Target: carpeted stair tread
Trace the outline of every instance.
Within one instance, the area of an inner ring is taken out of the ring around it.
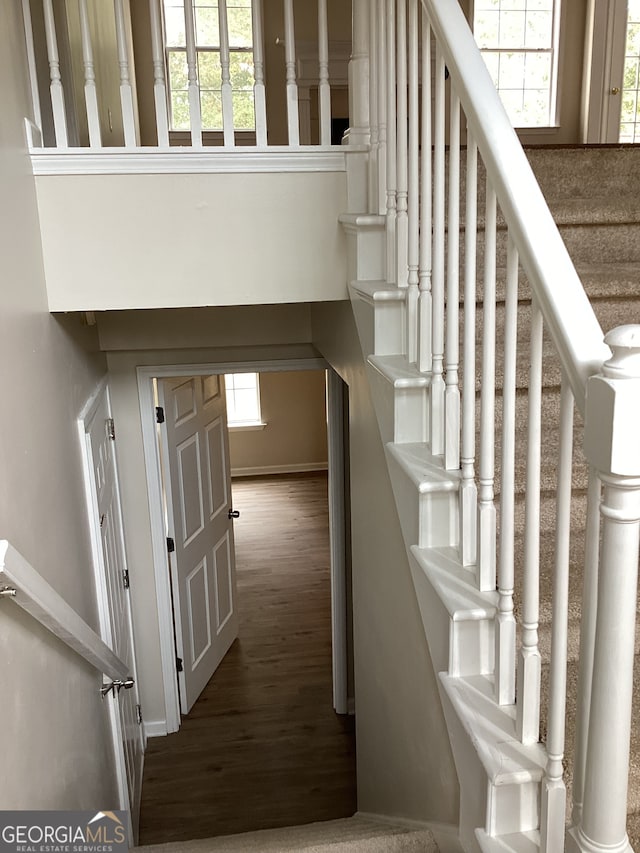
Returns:
[[[388,822],[368,819],[357,816],[345,819],[217,837],[133,848],[140,853],[437,853],[438,848],[429,830],[414,830]]]

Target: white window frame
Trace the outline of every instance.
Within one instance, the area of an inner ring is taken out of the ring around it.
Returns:
[[[514,128],[523,133],[538,132],[558,128],[559,124],[558,110],[559,70],[559,55],[561,12],[561,0],[552,0],[553,5],[552,20],[551,48],[502,48],[498,47],[492,48],[479,48],[483,55],[488,53],[501,54],[515,53],[520,54],[530,54],[543,53],[551,55],[551,65],[549,89],[549,122],[545,124],[538,124],[526,125],[514,124]],[[471,14],[472,25],[475,25],[475,3],[473,3]],[[501,89],[497,87],[499,94]]]
[[[225,375],[225,388],[227,408],[227,425],[230,430],[239,431],[260,430],[265,428],[267,424],[262,417],[260,387],[260,378],[259,373],[246,371],[246,373],[234,373]],[[237,376],[247,376],[249,375],[255,376],[256,409],[254,418],[241,420],[232,418],[231,413],[234,407],[229,402],[235,391],[235,384]]]

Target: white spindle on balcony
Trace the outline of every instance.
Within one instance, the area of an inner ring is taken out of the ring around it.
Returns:
[[[483,331],[481,377],[481,408],[479,470],[478,534],[478,576],[480,590],[494,590],[496,582],[496,511],[494,501],[495,447],[495,369],[496,353],[496,194],[488,178],[486,192],[483,294]]]
[[[254,72],[254,101],[256,136],[256,146],[266,148],[267,140],[266,91],[265,92],[264,69],[263,33],[262,8],[262,0],[252,0],[253,50]]]
[[[526,744],[536,743],[539,738],[541,658],[538,644],[540,553],[540,485],[543,321],[541,313],[534,299],[531,311],[530,348],[530,364],[527,423],[527,475],[525,491],[524,571],[523,576],[522,630],[522,642],[518,657],[517,674],[517,692],[518,696],[516,726],[519,739]]]
[[[52,0],[44,0],[43,7],[46,39],[50,77],[50,91],[56,143],[57,147],[65,149],[68,145],[68,138],[64,94],[60,69],[60,63],[54,15]]]
[[[93,52],[87,4],[87,0],[79,0],[80,31],[83,59],[85,100],[89,137],[89,143],[91,147],[101,147],[101,134]]]
[[[154,99],[158,146],[163,147],[169,147],[169,126],[167,104],[167,96],[165,74],[165,64],[163,46],[160,0],[149,0],[149,5],[154,85]]]
[[[125,147],[133,147],[137,146],[136,131],[136,123],[133,92],[129,59],[130,53],[130,47],[124,12],[123,0],[114,0],[115,23],[120,81],[120,95]]]
[[[386,84],[387,100],[386,104],[387,126],[386,183],[386,249],[387,283],[396,283],[396,186],[397,147],[396,110],[396,27],[395,0],[386,0]]]
[[[221,91],[223,126],[223,141],[225,147],[233,147],[235,139],[234,128],[233,94],[230,73],[230,58],[229,35],[226,0],[218,0],[218,7],[220,42],[221,81],[222,81]]]
[[[192,147],[201,148],[203,143],[202,132],[202,122],[197,55],[196,48],[196,34],[193,5],[189,2],[184,2],[184,9],[187,67],[188,79],[188,92],[191,138]]]
[[[420,137],[419,120],[419,102],[418,33],[419,27],[418,0],[409,0],[409,16],[408,27],[409,49],[408,53],[409,87],[408,210],[408,286],[406,307],[407,323],[407,350],[409,362],[414,363],[418,362],[418,318],[419,282],[419,144]]]
[[[447,236],[447,317],[446,328],[445,429],[444,460],[446,470],[457,470],[460,465],[460,401],[459,378],[459,231],[460,189],[460,102],[452,87],[449,105],[450,116],[449,149],[448,221]]]
[[[384,88],[384,81],[379,79],[379,63],[377,55],[379,39],[378,34],[379,26],[377,0],[369,4],[369,54],[371,58],[369,66],[369,105],[370,127],[370,143],[368,177],[368,187],[369,213],[379,213],[379,198],[378,183],[380,175],[378,162],[380,142],[379,129],[379,91],[380,87]]]
[[[571,503],[574,400],[568,383],[564,376],[561,387],[559,426],[560,438],[558,465],[556,511],[556,539],[553,581],[553,600],[549,700],[546,744],[548,759],[542,791],[541,806],[541,853],[552,853],[563,848],[565,828],[566,796],[562,761],[564,753],[566,702],[569,589],[571,514]]]
[[[376,34],[377,32],[376,66],[377,70],[376,81],[378,128],[377,181],[377,193],[374,211],[383,216],[386,212],[386,168],[387,146],[387,100],[386,77],[386,33],[384,24],[385,20],[385,0],[377,0],[373,5],[377,19]]]
[[[396,235],[396,273],[395,280],[398,287],[407,288],[408,280],[408,127],[407,54],[407,0],[396,0],[396,28],[397,48],[396,52],[397,66],[396,84],[397,100],[397,192],[396,202],[397,210]]]
[[[298,147],[300,143],[298,99],[298,93],[296,77],[295,46],[295,27],[293,7],[293,0],[284,0],[285,49],[286,77],[286,96],[289,146]]]
[[[422,40],[421,85],[421,109],[420,194],[419,282],[418,325],[418,369],[425,374],[432,370],[432,291],[431,287],[432,263],[432,236],[431,232],[432,214],[432,130],[431,77],[431,30],[429,20],[423,6],[422,15]]]
[[[443,374],[444,363],[445,303],[445,110],[445,64],[441,50],[437,45],[435,67],[434,153],[433,176],[433,238],[432,261],[432,369],[431,392],[431,450],[434,455],[443,455],[445,447],[445,386]]]
[[[318,93],[320,128],[320,145],[331,145],[331,95],[329,79],[329,59],[328,26],[327,0],[318,0],[318,32],[319,76]]]
[[[498,584],[499,600],[495,631],[495,674],[496,698],[499,704],[509,705],[515,702],[516,630],[513,600],[514,584],[515,498],[515,453],[516,397],[517,318],[518,310],[518,253],[509,234],[507,254],[505,312],[502,447],[502,469],[500,499],[500,557],[498,569]]]
[[[466,187],[465,196],[465,250],[463,372],[461,459],[460,516],[461,563],[466,567],[475,565],[477,554],[477,488],[475,480],[475,456],[476,426],[475,405],[476,383],[476,286],[477,264],[477,195],[478,165],[477,146],[471,130],[467,127]]]

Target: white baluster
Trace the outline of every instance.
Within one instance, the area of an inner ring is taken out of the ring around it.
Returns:
[[[188,77],[188,90],[191,136],[192,147],[202,147],[202,121],[197,57],[195,35],[195,24],[193,7],[191,2],[184,2],[184,9],[187,65]]]
[[[256,132],[256,143],[258,147],[266,147],[267,141],[266,99],[264,77],[263,33],[262,10],[262,0],[252,0],[253,44],[254,74],[254,101]]]
[[[387,69],[386,80],[387,146],[386,165],[387,169],[386,178],[387,197],[386,202],[386,246],[387,282],[393,285],[396,281],[396,155],[397,150],[396,139],[396,95],[395,0],[386,0],[386,65]]]
[[[445,434],[445,386],[443,374],[444,348],[445,262],[445,64],[438,42],[436,45],[435,82],[433,197],[432,302],[432,370],[431,393],[431,450],[434,455],[444,454]]]
[[[456,470],[460,467],[460,401],[459,378],[459,216],[460,194],[460,104],[458,96],[452,88],[450,98],[449,174],[447,259],[447,311],[446,334],[445,431],[445,469]]]
[[[378,135],[379,139],[377,161],[378,170],[376,207],[375,212],[382,215],[386,213],[386,167],[387,145],[387,121],[386,112],[387,106],[386,99],[387,95],[386,88],[386,36],[384,23],[385,19],[385,0],[376,0],[378,21],[377,30],[377,95]]]
[[[219,22],[221,77],[222,83],[221,90],[223,125],[223,143],[225,147],[233,147],[235,143],[233,108],[233,96],[230,75],[230,55],[227,11],[226,0],[218,0],[218,12]]]
[[[50,92],[53,116],[56,146],[60,148],[68,146],[68,138],[63,87],[62,82],[53,8],[51,0],[44,0],[43,6],[45,29],[50,75]]]
[[[22,0],[22,19],[25,35],[25,45],[27,53],[27,58],[33,113],[32,117],[35,125],[42,133],[42,120],[37,78],[35,51],[31,13],[31,9],[29,0]]]
[[[476,290],[477,254],[477,145],[469,127],[467,125],[467,149],[465,215],[465,268],[463,368],[462,431],[460,509],[460,534],[462,562],[464,566],[474,566],[477,555],[477,489],[475,481],[475,433],[476,427],[475,404],[476,372]]]
[[[328,19],[327,10],[327,0],[318,0],[318,26],[319,48],[319,80],[318,91],[320,126],[320,145],[331,145],[331,97],[329,79]],[[370,57],[374,55],[373,48],[376,42],[372,40]],[[371,87],[375,90],[375,85]]]
[[[94,63],[90,27],[87,6],[87,0],[79,0],[78,4],[79,8],[80,27],[84,74],[84,89],[90,147],[101,147],[101,135]]]
[[[496,198],[494,190],[487,179],[486,191],[485,246],[483,287],[483,329],[481,387],[481,410],[479,478],[478,527],[478,570],[479,586],[482,591],[495,590],[496,580],[496,513],[494,501],[495,435],[495,338],[496,306],[495,302],[496,288]]]
[[[518,254],[510,234],[508,240],[506,280],[504,364],[501,497],[500,528],[500,559],[498,573],[499,602],[495,630],[495,646],[496,698],[499,704],[508,705],[515,703],[516,639],[516,626],[513,604],[514,580],[514,562],[515,464],[516,380],[518,289]]]
[[[298,104],[298,96],[296,78],[295,55],[295,32],[293,8],[293,0],[284,0],[285,32],[286,91],[289,146],[298,147],[300,143]]]
[[[640,457],[637,438],[640,392],[640,326],[623,326],[612,331],[604,338],[614,354],[603,366],[602,375],[591,377],[587,382],[584,447],[586,458],[597,470],[604,486],[600,507],[602,531],[595,646],[582,822],[571,834],[577,849],[591,853],[604,850],[632,851],[626,832],[630,737],[631,728],[640,516]]]
[[[149,0],[154,86],[154,98],[158,146],[163,147],[169,146],[167,99],[161,21],[160,0]]]
[[[379,69],[377,53],[378,45],[378,29],[377,0],[369,4],[369,87],[370,143],[368,169],[368,197],[370,213],[378,213],[378,202],[379,194],[378,190],[379,170],[378,162],[379,152],[379,128],[378,107],[379,101],[378,92],[381,81],[379,77]]]
[[[543,329],[542,315],[534,300],[531,311],[530,369],[528,397],[527,473],[525,491],[524,573],[523,578],[522,628],[522,642],[518,658],[517,675],[517,699],[516,729],[519,739],[525,744],[537,743],[539,736],[541,659],[538,645],[540,553],[540,483],[542,363]]]
[[[123,0],[114,0],[115,20],[120,82],[120,95],[125,147],[135,147],[137,143],[135,112],[129,62],[129,47],[124,13]]]
[[[409,46],[409,148],[408,181],[408,286],[406,307],[407,321],[407,351],[409,362],[416,363],[418,359],[418,313],[419,291],[419,140],[419,100],[418,85],[419,81],[418,54],[418,0],[409,0],[409,24],[408,28]]]
[[[592,466],[589,470],[589,481],[587,497],[587,513],[580,634],[579,668],[577,686],[577,695],[580,699],[577,704],[572,796],[573,800],[572,821],[573,826],[579,825],[582,816],[589,721],[595,642],[598,593],[598,570],[600,539],[600,516],[601,484]]]
[[[397,0],[396,14],[397,60],[397,78],[396,82],[397,102],[397,209],[396,242],[396,282],[398,287],[406,288],[408,284],[408,152],[407,122],[408,120],[407,79],[407,0]]]
[[[541,853],[553,853],[564,848],[566,797],[562,761],[564,753],[567,671],[568,622],[571,518],[571,496],[574,400],[567,379],[563,375],[561,387],[560,412],[560,438],[557,484],[557,502],[555,562],[553,581],[552,630],[548,719],[546,745],[548,757],[541,799]]]
[[[423,5],[422,10],[422,32],[421,107],[422,116],[421,135],[420,202],[420,238],[418,332],[418,369],[425,374],[432,370],[432,295],[431,286],[432,264],[432,115],[431,88],[431,31],[429,19]]]

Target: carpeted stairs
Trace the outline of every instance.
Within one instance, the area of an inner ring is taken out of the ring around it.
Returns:
[[[438,848],[429,830],[412,830],[388,822],[368,819],[357,815],[352,818],[277,829],[264,830],[222,837],[133,848],[141,853],[437,853]]]

